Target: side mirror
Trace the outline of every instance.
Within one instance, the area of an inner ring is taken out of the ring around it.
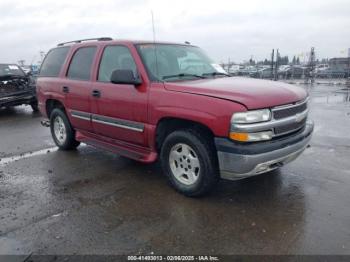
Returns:
[[[129,84],[134,85],[136,86],[141,84],[142,83],[140,79],[135,77],[133,71],[128,69],[119,69],[113,71],[111,77],[111,82],[115,84]]]

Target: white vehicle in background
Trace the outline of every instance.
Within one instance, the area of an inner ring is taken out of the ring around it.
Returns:
[[[240,69],[240,65],[231,65],[228,70],[228,73],[232,75],[237,75]]]
[[[280,65],[278,69],[279,72],[283,72],[287,70],[292,66],[289,65]]]
[[[321,72],[329,69],[329,65],[327,64],[319,64],[318,66],[317,64],[315,71],[316,73],[320,73]]]

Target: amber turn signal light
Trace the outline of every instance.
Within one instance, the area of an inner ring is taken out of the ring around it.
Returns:
[[[242,133],[230,132],[230,136],[229,134],[230,139],[238,141],[244,142],[248,141],[249,137],[247,133]]]

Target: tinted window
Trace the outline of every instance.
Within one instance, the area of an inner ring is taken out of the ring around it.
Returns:
[[[82,80],[88,80],[90,79],[91,69],[94,57],[96,51],[96,47],[85,47],[77,50],[74,55],[70,65],[69,67],[68,74],[67,73],[68,78]]]
[[[98,81],[109,82],[113,71],[119,69],[129,69],[133,71],[136,77],[136,65],[132,56],[128,48],[123,46],[107,46],[104,51],[101,61],[99,70]]]
[[[45,59],[41,67],[40,72],[40,76],[58,77],[56,76],[58,76],[66,58],[69,50],[69,47],[63,47],[61,48],[57,48],[50,50]]]

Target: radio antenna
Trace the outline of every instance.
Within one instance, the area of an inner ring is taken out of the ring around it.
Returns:
[[[153,35],[154,51],[155,60],[156,66],[155,64],[156,68],[155,67],[156,71],[156,75],[158,76],[156,76],[158,79],[159,75],[158,62],[157,56],[157,52],[156,37],[155,30],[154,17],[153,10],[151,10],[152,24]]]

